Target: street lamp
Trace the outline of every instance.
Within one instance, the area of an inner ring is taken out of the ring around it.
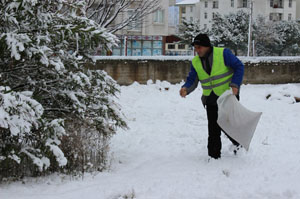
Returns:
[[[250,56],[251,40],[252,26],[252,22],[253,6],[253,2],[252,0],[248,0],[248,5],[251,5],[249,6],[250,10],[249,21],[249,26],[248,41],[248,51],[247,55],[248,57]]]

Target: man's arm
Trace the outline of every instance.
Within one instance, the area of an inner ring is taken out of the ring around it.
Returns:
[[[234,72],[230,86],[233,88],[234,94],[237,94],[243,79],[244,73],[244,64],[234,55],[232,53],[229,49],[225,48],[223,53],[224,57],[224,61],[226,66],[231,67],[234,71]]]
[[[185,95],[183,97],[184,97],[192,92],[197,88],[199,80],[197,74],[197,73],[194,68],[192,64],[191,63],[191,68],[189,74],[185,83],[182,87],[183,89],[184,87],[186,92]],[[183,92],[182,89],[180,92],[182,97],[182,91]]]

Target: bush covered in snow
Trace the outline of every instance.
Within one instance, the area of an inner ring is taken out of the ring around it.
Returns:
[[[208,29],[200,27],[200,23],[199,20],[192,20],[194,21],[188,20],[184,20],[183,19],[182,24],[179,25],[179,36],[181,39],[181,41],[182,43],[190,45],[193,41],[196,36],[201,32],[202,33],[208,33]]]
[[[210,31],[211,37],[214,42],[214,45],[218,45],[217,46],[221,44],[233,50],[237,56],[239,51],[245,52],[246,48],[247,48],[248,34],[249,18],[249,14],[242,10],[237,11],[239,12],[233,13],[229,13],[228,15],[224,15],[224,16],[218,13],[215,14],[213,19],[212,22],[212,27]]]
[[[111,135],[115,133],[116,127],[126,127],[115,99],[118,89],[115,82],[104,71],[91,71],[83,68],[83,64],[90,61],[89,53],[96,47],[100,45],[106,49],[115,44],[116,37],[110,34],[96,23],[86,17],[84,9],[85,1],[80,1],[70,4],[65,0],[0,0],[0,73],[1,77],[0,98],[0,180],[4,177],[20,177],[26,175],[35,175],[47,171],[59,171],[63,166],[69,171],[80,171],[90,168],[97,169],[105,167],[105,152],[107,148],[107,141]],[[73,138],[80,137],[77,141]]]
[[[271,22],[266,20],[261,16],[257,21],[255,27],[254,36],[256,43],[256,48],[257,54],[261,56],[284,55],[298,55],[300,52],[300,23],[295,21],[283,21]]]

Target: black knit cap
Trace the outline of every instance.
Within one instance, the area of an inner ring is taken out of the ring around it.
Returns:
[[[194,45],[198,45],[206,47],[211,47],[210,39],[209,38],[207,34],[198,34],[194,39],[194,40],[191,45],[194,46]]]

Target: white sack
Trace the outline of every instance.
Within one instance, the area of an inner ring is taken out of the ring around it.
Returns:
[[[219,97],[217,101],[218,107],[218,118],[217,122],[222,129],[231,137],[244,147],[247,151],[249,148],[249,146],[257,125],[260,118],[263,112],[254,112],[247,109],[239,103],[235,95],[232,94],[232,90],[227,90]]]

